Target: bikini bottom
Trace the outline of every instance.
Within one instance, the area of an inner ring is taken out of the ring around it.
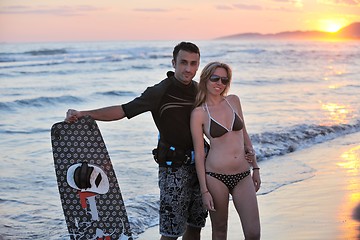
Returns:
[[[244,172],[236,174],[223,174],[211,172],[206,172],[206,174],[219,180],[225,184],[228,187],[229,191],[233,191],[232,190],[239,182],[250,174],[250,170]]]

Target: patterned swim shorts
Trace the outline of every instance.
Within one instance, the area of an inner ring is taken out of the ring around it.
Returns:
[[[195,168],[195,166],[182,166],[175,169],[163,167],[159,167],[159,177],[160,199],[160,234],[169,237],[179,237],[184,234],[187,225],[200,228],[205,226],[205,224],[207,213],[202,204],[202,198]]]

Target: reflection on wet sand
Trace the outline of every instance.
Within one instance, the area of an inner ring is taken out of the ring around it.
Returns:
[[[357,207],[354,210],[353,215],[353,219],[359,222],[360,222],[360,202]],[[357,240],[358,239],[360,239],[360,226],[358,226]]]
[[[360,175],[360,145],[350,149],[342,154],[341,157],[342,161],[337,163],[338,166],[343,167],[346,171],[347,176],[348,174],[348,179],[346,187],[348,194],[345,199],[341,207],[341,211],[339,213],[339,217],[340,221],[343,221],[342,228],[342,239],[360,239]],[[351,219],[344,218],[345,215],[352,216]]]

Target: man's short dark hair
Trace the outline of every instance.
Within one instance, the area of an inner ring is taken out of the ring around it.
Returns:
[[[174,47],[173,54],[173,59],[176,60],[176,58],[180,50],[183,50],[191,53],[195,53],[199,54],[199,58],[200,56],[200,51],[198,47],[194,44],[190,42],[182,42],[180,43]]]

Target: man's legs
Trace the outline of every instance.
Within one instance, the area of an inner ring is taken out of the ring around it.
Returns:
[[[190,200],[188,196],[189,194],[189,190],[188,186],[189,178],[187,175],[187,169],[184,167],[180,167],[175,169],[160,167],[159,170],[159,177],[160,199],[160,227],[161,240],[174,240],[183,235],[186,230],[186,224],[188,217],[188,212],[184,209],[188,209],[189,202]]]
[[[188,224],[186,231],[183,236],[182,239],[183,240],[200,240],[200,236],[201,228],[189,226]]]
[[[201,227],[205,226],[205,220],[207,216],[207,211],[203,208],[201,195],[199,185],[197,178],[196,171],[194,166],[183,166],[173,171],[172,169],[160,168],[159,173],[160,201],[160,228],[161,240],[177,240],[181,235],[183,240],[200,240],[200,235]]]
[[[171,237],[161,236],[160,240],[176,240],[177,238],[176,236],[175,238]]]
[[[190,226],[187,226],[186,232],[184,234],[182,238],[182,240],[200,240],[200,236],[201,228],[194,227]],[[178,238],[176,237],[171,237],[161,236],[160,240],[175,240]]]

